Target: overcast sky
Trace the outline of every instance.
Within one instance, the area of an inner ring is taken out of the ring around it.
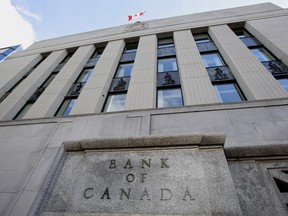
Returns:
[[[58,37],[82,32],[111,27],[119,25],[128,24],[127,16],[132,15],[139,12],[146,11],[145,15],[138,20],[143,21],[162,18],[203,12],[241,6],[268,2],[264,0],[202,0],[198,1],[192,0],[0,0],[0,25],[1,29],[0,40],[0,48],[11,45],[21,44],[25,49],[35,41]],[[269,1],[283,8],[288,8],[288,0],[271,0]],[[132,22],[138,21],[134,19]]]

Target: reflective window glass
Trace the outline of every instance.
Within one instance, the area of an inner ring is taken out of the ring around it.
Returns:
[[[0,53],[2,53],[6,52],[9,48],[2,48],[4,49],[0,49]]]
[[[224,64],[223,60],[222,59],[218,53],[212,53],[208,54],[203,54],[201,55],[203,62],[205,66],[206,67],[210,67],[223,66]]]
[[[263,48],[259,48],[251,49],[251,52],[257,57],[259,61],[263,62],[268,61],[275,60],[272,56],[272,55],[268,53],[266,49],[262,47]]]
[[[237,102],[242,101],[242,99],[238,91],[237,90],[237,86],[236,88],[235,84],[216,84],[218,85],[213,85],[215,91],[219,102],[224,102],[222,103],[229,102]]]
[[[109,94],[104,108],[104,112],[107,112],[120,111],[124,110],[126,96],[126,92],[125,94],[120,94],[110,95]]]
[[[158,97],[157,106],[158,108],[167,107],[176,107],[183,106],[182,96],[181,91],[182,90],[178,88],[176,89],[159,89],[158,92]]]
[[[117,71],[116,76],[116,77],[120,77],[131,76],[131,72],[133,67],[133,63],[130,63],[126,64],[120,64]]]
[[[282,87],[288,92],[288,79],[286,78],[282,79],[277,79],[277,80]]]
[[[70,113],[76,101],[76,99],[65,99],[56,115],[57,116],[68,116]]]
[[[159,59],[158,62],[158,71],[159,73],[164,72],[173,71],[177,71],[178,69],[177,65],[176,58],[166,58],[164,59]]]
[[[91,74],[92,70],[93,69],[85,69],[80,75],[78,79],[77,78],[77,82],[86,82],[89,78]]]
[[[174,47],[174,45],[173,38],[166,38],[162,39],[159,39],[158,42],[158,48],[163,48]]]
[[[102,54],[104,50],[105,49],[97,49],[93,55],[92,55],[90,59],[97,58],[99,58]]]

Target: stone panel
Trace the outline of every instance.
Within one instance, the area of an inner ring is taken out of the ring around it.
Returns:
[[[15,201],[16,193],[0,193],[0,215],[5,215],[5,213],[9,207],[10,206],[12,205],[13,201],[14,199]]]
[[[238,162],[232,161],[228,162],[230,170],[233,180],[238,198],[243,215],[251,216],[258,215],[269,216],[288,215],[287,206],[282,202],[280,198],[278,189],[272,175],[268,173],[276,168],[280,169],[287,168],[287,161],[280,161],[272,163],[268,161],[246,161]]]
[[[86,213],[134,214],[181,215],[187,214],[204,215],[213,215],[217,214],[226,215],[241,215],[241,213],[228,169],[224,154],[222,149],[205,150],[201,150],[197,148],[192,149],[155,151],[143,150],[139,152],[130,151],[92,152],[69,154],[47,205],[43,210],[45,212],[56,212],[60,215],[64,212],[72,214],[77,212]]]
[[[263,140],[263,141],[268,143],[275,142],[287,144],[288,136],[288,132],[287,134],[288,128],[288,122],[265,122],[261,123],[256,123],[255,126],[259,134]]]

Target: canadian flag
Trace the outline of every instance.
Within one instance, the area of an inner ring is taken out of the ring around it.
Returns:
[[[137,18],[144,15],[145,11],[143,12],[142,12],[132,15],[128,15],[128,21],[132,20],[133,19]]]

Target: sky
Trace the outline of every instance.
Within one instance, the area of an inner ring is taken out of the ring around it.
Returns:
[[[139,21],[145,21],[183,15],[235,7],[261,3],[267,2],[267,0],[203,0],[199,1],[191,0],[80,0],[0,0],[0,27],[1,31],[0,38],[0,48],[12,45],[21,44],[23,48],[26,48],[34,42],[37,41],[73,34],[127,24],[137,21],[137,19],[128,22],[128,15],[132,15],[139,12],[146,11],[143,17],[138,18]],[[283,8],[288,8],[288,0],[271,0],[269,1]]]

